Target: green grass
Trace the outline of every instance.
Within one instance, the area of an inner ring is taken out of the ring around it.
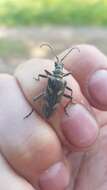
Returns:
[[[39,24],[37,25],[48,24],[63,24],[68,25],[66,24],[75,25],[102,25],[106,26],[107,24],[107,0],[20,0],[0,0],[0,24],[3,25],[7,25],[11,26],[18,25],[32,25]]]

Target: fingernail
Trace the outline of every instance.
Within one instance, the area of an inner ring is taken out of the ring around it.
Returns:
[[[96,120],[91,115],[82,105],[78,104],[71,106],[68,111],[68,116],[66,115],[63,119],[61,125],[61,126],[63,133],[68,141],[75,146],[82,147],[86,147],[90,145],[95,141],[98,134],[98,126]]]
[[[46,171],[41,175],[39,182],[41,190],[65,190],[67,187],[69,183],[69,173],[67,169],[63,163],[61,162],[58,163],[52,166]]]
[[[107,70],[102,70],[104,69],[97,71],[91,76],[91,77],[88,84],[88,91],[90,95],[93,99],[97,103],[103,106],[104,104],[104,107],[107,106]]]

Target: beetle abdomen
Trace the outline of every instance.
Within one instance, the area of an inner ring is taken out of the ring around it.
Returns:
[[[53,108],[45,104],[43,107],[43,115],[47,118],[49,118],[53,112]]]
[[[46,99],[45,99],[49,106],[49,107],[53,107],[57,102],[57,95],[53,94],[55,95],[51,96],[47,95]]]

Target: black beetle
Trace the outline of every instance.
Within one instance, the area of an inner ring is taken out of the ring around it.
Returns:
[[[66,105],[64,108],[65,113],[67,114],[66,108],[67,108],[69,104],[72,100],[72,89],[67,86],[67,82],[63,79],[67,76],[72,74],[70,72],[65,74],[63,72],[63,68],[64,66],[63,61],[68,54],[74,49],[76,49],[80,51],[78,48],[74,47],[73,47],[65,54],[61,60],[59,60],[58,56],[55,55],[56,59],[55,63],[55,69],[52,73],[48,72],[50,71],[44,70],[46,74],[47,75],[39,74],[37,80],[35,77],[34,79],[38,81],[39,81],[42,76],[42,78],[46,78],[48,79],[48,83],[47,86],[46,91],[41,93],[40,95],[33,97],[33,101],[37,101],[38,99],[43,98],[44,102],[44,105],[42,109],[43,115],[46,117],[44,118],[49,118],[57,107],[58,104],[60,103],[63,96],[69,99],[70,100]],[[48,44],[43,44],[40,46],[48,46],[53,52],[54,54],[53,48]],[[71,93],[71,95],[65,94],[65,89],[69,90]],[[26,118],[30,116],[34,110],[33,108],[32,111],[27,115],[23,118]]]

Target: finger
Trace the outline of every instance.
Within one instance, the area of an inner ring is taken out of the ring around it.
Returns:
[[[78,85],[74,78],[70,76],[69,78],[69,76],[65,79],[67,80],[67,84],[73,91],[73,101],[77,102],[79,104],[71,106],[72,108],[67,110],[69,116],[71,117],[65,116],[66,117],[63,116],[64,112],[63,108],[66,104],[68,100],[64,99],[63,98],[61,102],[62,106],[59,106],[56,110],[48,120],[48,121],[53,127],[56,131],[63,143],[63,144],[71,147],[71,145],[78,147],[86,147],[90,145],[95,141],[98,134],[98,127],[97,123],[92,114],[89,106],[84,98],[81,93]],[[43,60],[36,59],[29,61],[26,63],[21,65],[16,71],[15,75],[18,81],[20,86],[24,93],[26,97],[32,105],[40,114],[42,113],[43,105],[43,99],[38,100],[37,102],[33,102],[32,97],[37,96],[46,90],[47,84],[47,79],[41,78],[41,80],[36,82],[33,78],[34,75],[37,79],[38,74],[44,74],[44,69],[48,69],[51,73],[54,69],[54,65],[52,61],[48,60]],[[90,111],[86,110],[89,108]]]
[[[45,123],[36,113],[31,115],[27,120],[23,119],[26,113],[31,109],[24,97],[15,79],[11,76],[5,75],[0,75],[0,87],[1,91],[0,96],[0,133],[0,149],[5,157],[12,166],[18,173],[24,177],[35,187],[36,187],[38,181],[43,172],[56,163],[62,162],[60,169],[55,173],[61,173],[62,171],[62,176],[66,178],[68,171],[67,167],[63,163],[62,152],[59,140],[54,132],[50,127],[49,124]],[[66,180],[63,185],[67,186],[66,185]],[[64,169],[61,169],[63,164]],[[59,177],[61,175],[57,174]]]
[[[88,45],[80,45],[76,46],[80,49],[80,53],[79,53],[76,51],[72,51],[72,53],[68,55],[68,57],[64,60],[66,69],[72,72],[73,76],[75,77],[79,84],[83,93],[90,103],[96,108],[98,108],[102,110],[107,110],[107,82],[106,84],[107,76],[107,60],[106,56],[102,53],[96,48],[92,46]]]
[[[75,181],[75,186],[80,189],[97,189],[98,186],[100,186],[99,190],[100,189],[106,189],[107,186],[106,183],[103,182],[106,181],[107,175],[106,176],[107,168],[106,164],[107,162],[107,124],[105,127],[101,129],[101,132],[98,139],[97,140],[95,144],[84,156],[81,163],[81,167],[79,169],[79,173],[78,171],[77,177]]]
[[[41,177],[39,181],[40,188],[43,190],[62,190],[67,188],[69,184],[70,179],[70,175],[68,173],[67,169],[65,167],[62,163],[58,163],[51,167],[41,175]]]
[[[3,190],[34,190],[34,189],[26,180],[22,178],[17,175],[16,174],[10,167],[7,162],[6,162],[2,156],[1,154],[0,156],[0,189]]]

